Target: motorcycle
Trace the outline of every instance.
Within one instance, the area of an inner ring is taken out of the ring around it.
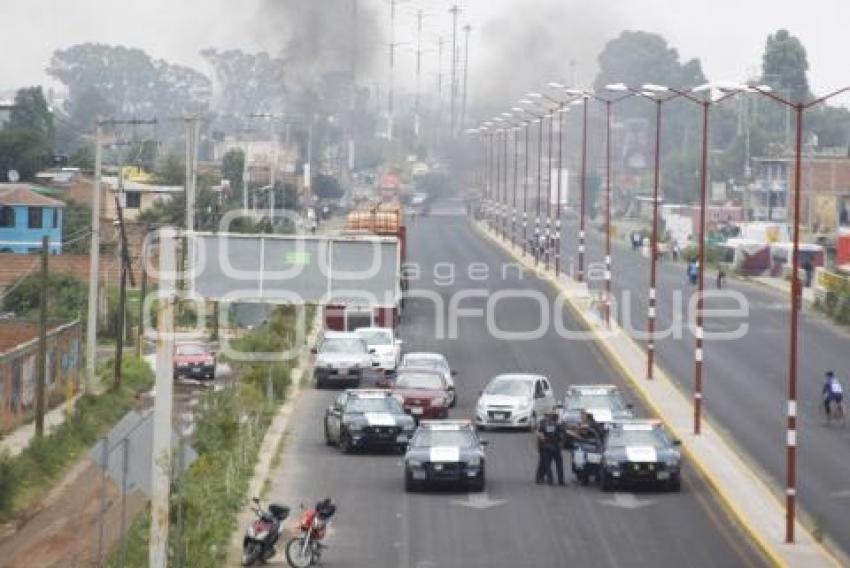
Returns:
[[[288,564],[294,568],[306,568],[320,562],[322,552],[327,546],[322,542],[326,534],[330,519],[336,511],[336,506],[329,497],[317,503],[314,508],[306,509],[302,508],[302,513],[299,523],[300,535],[293,538],[287,543],[285,551]]]
[[[267,510],[262,509],[259,498],[254,498],[251,509],[257,517],[247,528],[243,540],[243,553],[242,566],[251,566],[257,562],[265,562],[275,554],[274,546],[281,534],[283,520],[288,516],[290,511],[289,507],[275,504],[270,504]]]

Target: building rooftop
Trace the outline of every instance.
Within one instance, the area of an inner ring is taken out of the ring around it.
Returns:
[[[55,207],[60,208],[65,207],[65,202],[42,195],[33,190],[31,186],[27,184],[0,183],[0,205],[11,206]]]

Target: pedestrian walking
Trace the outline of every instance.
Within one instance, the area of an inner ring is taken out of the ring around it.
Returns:
[[[699,268],[697,259],[691,259],[687,266],[687,275],[689,279],[691,285],[696,285],[697,283],[698,274]]]
[[[718,268],[717,277],[716,283],[717,289],[722,289],[723,283],[724,278],[726,277],[726,273],[722,265],[721,264]]]
[[[805,274],[805,287],[811,287],[813,279],[814,266],[810,258],[808,258],[803,262],[803,267]]]

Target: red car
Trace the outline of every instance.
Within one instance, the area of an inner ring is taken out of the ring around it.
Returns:
[[[214,379],[215,375],[216,362],[215,357],[211,351],[204,345],[197,343],[177,344],[173,364],[174,379],[183,376],[201,379],[205,378]]]
[[[447,418],[451,399],[450,386],[441,372],[435,370],[419,369],[412,369],[408,370],[399,370],[392,389],[393,394],[402,404],[405,411],[417,419],[432,419]]]

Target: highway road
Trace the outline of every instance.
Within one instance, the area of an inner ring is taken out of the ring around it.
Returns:
[[[344,455],[323,443],[322,416],[335,393],[307,388],[298,398],[280,462],[268,498],[291,505],[310,504],[327,495],[340,503],[324,566],[419,568],[585,566],[601,567],[676,566],[763,566],[763,558],[742,538],[740,529],[725,515],[706,486],[688,471],[681,494],[646,492],[609,494],[573,483],[565,487],[536,486],[532,480],[537,454],[531,433],[486,432],[488,487],[483,495],[449,492],[405,494],[403,487],[401,460],[399,455]],[[481,387],[496,373],[529,370],[549,375],[560,397],[570,383],[605,382],[623,383],[596,346],[589,342],[565,341],[550,328],[535,341],[505,341],[492,338],[482,317],[464,317],[459,324],[458,339],[439,339],[438,320],[428,300],[412,300],[400,330],[406,349],[442,351],[456,370],[459,404],[452,417],[470,417]],[[510,260],[493,244],[480,237],[462,215],[463,210],[443,202],[434,216],[421,218],[409,227],[409,257],[421,266],[422,278],[412,283],[412,290],[437,294],[447,304],[460,291],[483,290],[487,293],[516,288],[537,291],[549,299],[555,296],[550,286],[529,276],[519,282],[514,271],[507,280],[502,279],[501,266]],[[539,308],[526,299],[498,302],[494,319],[503,329],[517,331],[535,329],[540,322]],[[468,298],[460,304],[466,308],[484,307],[484,298]],[[563,321],[568,328],[578,325],[568,312]],[[449,283],[447,264],[455,265],[454,279]],[[485,266],[491,271],[488,279],[478,280]]]
[[[749,305],[748,332],[743,338],[733,341],[706,341],[704,348],[704,408],[779,489],[785,486],[785,425],[790,302],[788,295],[756,283],[727,278],[723,287],[744,294]],[[798,422],[798,501],[813,520],[845,553],[850,553],[850,444],[850,430],[824,426],[820,411],[822,378],[826,370],[836,370],[847,385],[850,333],[837,327],[820,315],[804,309],[801,317]],[[646,306],[649,271],[648,260],[621,241],[612,250],[614,295],[621,300],[624,291],[630,291],[632,299],[630,313],[635,329],[646,330]],[[694,339],[689,330],[680,338],[671,336],[658,341],[657,362],[690,395],[693,388],[694,364]],[[669,329],[674,319],[675,292],[681,293],[685,305],[694,289],[686,281],[684,264],[666,260],[658,264],[658,329]],[[566,266],[576,259],[577,222],[565,226],[562,257]],[[587,248],[588,263],[604,262],[603,234],[589,229]],[[740,320],[720,318],[705,328],[715,330],[735,328]],[[715,271],[708,271],[705,280],[706,289],[715,289]],[[598,280],[590,283],[592,288],[600,289],[604,284]],[[718,301],[710,301],[706,307],[722,307]],[[618,319],[622,321],[625,310],[619,310]]]

